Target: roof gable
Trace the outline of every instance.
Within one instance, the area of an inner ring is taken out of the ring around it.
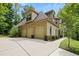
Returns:
[[[27,11],[26,12],[26,13],[31,12],[33,12],[37,14],[39,13],[35,10],[29,10]]]
[[[35,21],[44,20],[49,19],[48,21],[54,24],[53,21],[51,21],[49,17],[50,16],[45,15],[51,12],[53,12],[53,10],[50,11],[45,13],[41,12],[37,13],[37,12],[33,10],[29,10],[34,12],[38,14],[37,15],[33,20],[27,21],[26,22],[26,18],[22,19],[24,20],[22,21],[18,24],[16,26],[18,27],[30,22]]]
[[[47,18],[49,17],[42,12],[41,11],[37,17],[36,17],[35,21],[40,20],[42,20]]]
[[[20,26],[26,23],[26,19],[25,18],[17,25],[16,26],[16,27]]]
[[[55,11],[54,10],[50,10],[50,11],[45,12],[45,14],[52,13],[52,11],[55,15]]]

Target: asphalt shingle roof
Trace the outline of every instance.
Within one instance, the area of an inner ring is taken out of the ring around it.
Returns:
[[[29,20],[29,21],[26,21],[26,18],[23,19],[23,21],[21,21],[19,24],[16,25],[18,27],[21,26],[29,22],[31,22],[31,21],[38,21],[38,20],[43,20],[43,19],[46,19],[49,18],[46,14],[47,13],[39,12],[38,15],[35,18],[34,20]],[[49,21],[51,22],[50,20]],[[52,22],[52,23],[54,23]],[[47,12],[48,13],[48,12]]]

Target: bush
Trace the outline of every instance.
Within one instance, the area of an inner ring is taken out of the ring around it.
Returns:
[[[55,40],[57,38],[54,36],[52,36],[52,39]]]
[[[48,36],[49,41],[53,41],[52,36]]]
[[[15,27],[12,27],[10,31],[9,30],[9,35],[12,37],[18,37],[20,34],[19,28]]]
[[[47,38],[50,42],[51,41],[58,39],[58,37],[56,36],[47,36]]]

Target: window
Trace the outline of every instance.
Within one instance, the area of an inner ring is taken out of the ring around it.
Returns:
[[[56,25],[58,23],[56,20]]]
[[[55,33],[57,36],[58,31],[56,28]]]
[[[26,19],[27,21],[31,20],[31,14],[27,15]]]
[[[52,33],[52,26],[50,26],[50,36]]]

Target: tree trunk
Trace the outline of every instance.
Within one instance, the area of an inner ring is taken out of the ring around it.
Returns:
[[[78,32],[76,32],[76,38],[78,41]]]
[[[63,39],[64,37],[64,29],[63,31]]]
[[[68,48],[70,48],[70,38],[68,36]]]

